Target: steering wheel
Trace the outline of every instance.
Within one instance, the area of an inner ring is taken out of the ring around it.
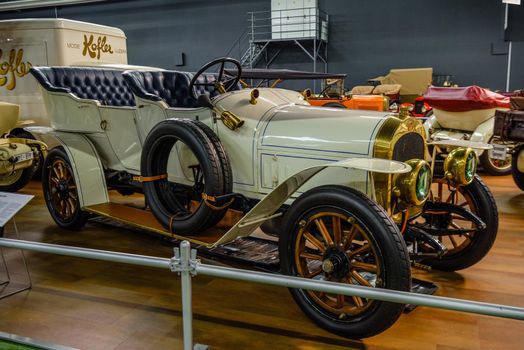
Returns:
[[[214,88],[213,92],[224,93],[233,89],[238,83],[240,79],[242,71],[241,65],[239,61],[235,59],[227,57],[222,57],[209,62],[202,67],[193,77],[189,85],[189,89],[195,99],[199,99],[194,88],[197,86],[209,86]],[[214,82],[197,82],[200,77],[204,77],[204,73],[205,73],[212,68],[215,74],[215,66],[218,66],[217,77]],[[236,69],[236,74],[234,77],[226,72],[226,63],[232,63]]]

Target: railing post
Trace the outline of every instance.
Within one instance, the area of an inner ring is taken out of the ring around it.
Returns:
[[[207,345],[197,344],[193,347],[193,339],[192,324],[193,320],[192,309],[192,284],[191,280],[192,276],[196,274],[196,265],[200,262],[196,258],[196,250],[191,250],[190,243],[185,240],[180,243],[180,248],[174,248],[175,255],[171,260],[170,266],[172,271],[178,273],[181,278],[182,316],[183,320],[183,338],[184,350],[202,349],[203,350],[208,349]]]

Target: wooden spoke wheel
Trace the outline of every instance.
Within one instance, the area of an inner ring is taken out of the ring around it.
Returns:
[[[65,152],[61,149],[53,149],[48,155],[45,161],[42,181],[46,203],[49,211],[54,220],[60,227],[73,230],[79,229],[83,227],[89,215],[81,210],[76,184],[72,168],[69,160]]]
[[[438,219],[431,224],[437,225],[441,231],[452,230],[462,230],[471,232],[438,236],[439,241],[446,246],[447,252],[440,258],[432,258],[424,260],[422,262],[437,269],[448,271],[453,271],[469,267],[481,260],[488,252],[495,241],[498,229],[498,213],[495,201],[490,191],[477,175],[471,184],[459,187],[456,191],[451,191],[443,180],[438,180],[433,183],[429,200],[457,205],[470,211],[479,217],[486,225],[485,229],[479,231],[473,222],[459,215],[451,213],[438,213]]]
[[[362,193],[344,186],[321,186],[304,193],[291,205],[284,218],[279,242],[281,269],[285,274],[318,280],[370,287],[378,287],[406,291],[410,290],[410,274],[409,257],[403,240],[398,229],[382,208]],[[392,325],[402,313],[403,305],[372,300],[357,296],[348,296],[297,289],[290,289],[291,294],[301,309],[315,322],[325,329],[345,337],[356,338],[368,337],[380,333]]]
[[[377,257],[377,252],[367,232],[353,217],[333,212],[321,212],[310,217],[307,222],[303,221],[298,224],[303,226],[298,232],[294,257],[298,275],[302,277],[373,287],[381,287],[382,281],[380,261]],[[341,295],[333,295],[320,292],[308,291],[309,295],[322,307],[342,319],[350,315],[358,315],[367,309],[374,301],[356,296],[348,297]]]

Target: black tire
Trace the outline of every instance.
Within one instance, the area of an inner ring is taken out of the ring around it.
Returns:
[[[321,106],[323,107],[327,107],[336,108],[347,109],[347,107],[340,103],[332,102],[328,103],[325,104]]]
[[[495,241],[498,230],[498,211],[496,203],[492,194],[488,188],[477,174],[472,183],[467,186],[461,187],[460,190],[463,196],[471,201],[469,209],[475,214],[482,219],[487,226],[484,230],[474,233],[470,239],[465,241],[464,245],[460,244],[458,248],[454,248],[446,253],[440,258],[433,258],[421,261],[422,263],[431,266],[432,268],[444,271],[454,271],[467,268],[477,263],[488,253]]]
[[[59,148],[55,148],[49,152],[44,162],[42,177],[42,183],[45,201],[51,216],[57,225],[62,228],[70,230],[78,230],[82,228],[89,217],[88,213],[81,210],[77,190],[76,182],[69,158],[63,149]],[[55,173],[53,169],[64,169]]]
[[[28,184],[32,177],[34,171],[34,167],[28,167],[30,168],[19,169],[12,172],[8,174],[0,174],[0,191],[11,192],[16,192],[24,187]]]
[[[489,157],[489,151],[485,150],[478,159],[484,171],[489,174],[495,176],[503,176],[511,174],[511,163],[503,165],[498,165],[498,160],[494,160]],[[492,144],[493,138],[488,142]]]
[[[201,122],[187,119],[168,119],[157,124],[149,133],[144,144],[141,161],[141,173],[143,177],[147,177],[166,174],[170,152],[177,142],[185,144],[196,158],[203,176],[203,183],[200,188],[174,184],[165,179],[147,182],[143,182],[143,190],[147,201],[153,213],[159,222],[169,230],[180,235],[197,234],[221,221],[228,208],[218,210],[205,204],[201,197],[197,198],[193,195],[201,196],[202,192],[211,196],[218,196],[232,192],[232,176],[230,164],[222,144],[212,130]],[[180,202],[180,197],[191,194],[193,200],[199,200],[197,207],[191,210],[183,211],[184,206]]]
[[[524,191],[524,173],[519,171],[518,166],[518,156],[520,152],[524,150],[524,145],[522,145],[517,148],[512,155],[512,160],[511,173],[514,181],[517,186],[523,191]]]
[[[385,211],[365,195],[355,190],[341,186],[329,185],[315,188],[302,194],[291,206],[285,216],[279,243],[281,270],[286,275],[314,278],[323,274],[328,280],[349,282],[357,280],[351,269],[357,269],[357,261],[374,264],[376,273],[367,272],[367,284],[378,287],[410,292],[411,280],[409,256],[404,242],[397,227]],[[303,312],[322,328],[344,337],[355,339],[376,335],[390,327],[400,317],[405,305],[360,298],[361,311],[356,300],[350,297],[339,300],[340,296],[335,296],[297,289],[290,289],[292,296]],[[327,242],[320,233],[308,225],[322,216],[331,216],[331,224],[330,228],[338,227],[340,232],[351,232],[357,224],[367,236],[357,233],[366,240],[355,240],[356,235],[347,243],[348,233],[344,234],[345,240],[339,238],[342,243],[336,244],[336,235],[328,233],[333,239],[332,244],[324,244],[324,253],[319,249],[311,249],[311,243],[302,243],[307,234]],[[326,272],[324,265],[329,266],[332,258],[344,262],[335,266],[331,272]],[[369,241],[368,251],[349,259],[348,255],[367,245]],[[329,306],[334,298],[338,307],[340,301],[342,306],[335,309]],[[312,255],[316,250],[316,260],[303,256],[304,252]],[[343,312],[347,308],[357,309],[350,314]],[[362,280],[366,277],[366,271],[363,276],[357,271]],[[316,264],[317,271],[309,269]],[[337,225],[333,217],[339,217]],[[348,224],[350,229],[343,231]],[[321,252],[322,258],[318,259]],[[360,283],[366,285],[365,281]]]
[[[38,150],[38,157],[39,158],[35,159],[35,163],[33,167],[34,169],[32,176],[32,178],[36,180],[40,180],[41,178],[43,165],[44,163],[44,157],[39,147]],[[28,132],[23,129],[16,129],[11,132],[12,137],[13,136],[19,138],[23,138],[32,140],[36,140],[34,136],[29,132]]]

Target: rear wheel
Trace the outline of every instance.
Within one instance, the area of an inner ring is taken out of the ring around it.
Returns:
[[[78,230],[84,226],[89,216],[89,214],[81,210],[74,174],[68,156],[62,149],[57,148],[50,151],[47,156],[44,163],[42,177],[42,182],[45,201],[49,211],[53,219],[59,227],[71,230]]]
[[[509,175],[511,172],[511,168],[512,158],[510,153],[508,152],[506,157],[504,160],[492,158],[490,156],[490,152],[486,149],[479,158],[480,163],[486,172],[491,175],[498,176]],[[492,137],[489,142],[491,144],[501,144],[501,141],[496,137]]]
[[[405,245],[396,226],[382,208],[361,193],[352,189],[340,186],[323,186],[310,190],[302,195],[292,204],[285,217],[279,244],[281,268],[285,274],[319,280],[405,291],[409,291],[411,286],[409,258]],[[378,334],[390,327],[399,317],[404,309],[404,305],[379,301],[356,296],[348,296],[296,289],[290,289],[291,294],[304,313],[320,326],[333,333],[350,338],[362,338]]]

